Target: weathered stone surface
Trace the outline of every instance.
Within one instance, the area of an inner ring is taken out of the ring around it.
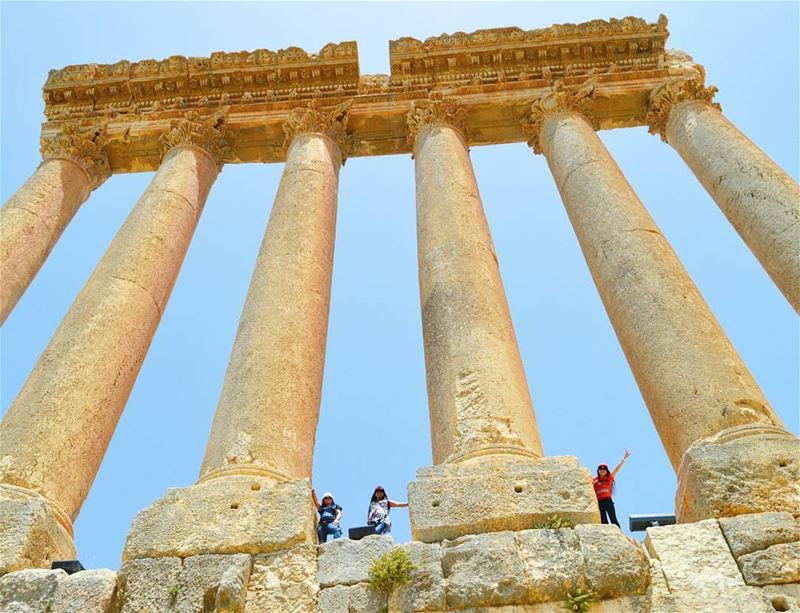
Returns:
[[[427,544],[416,542],[410,542],[402,546],[408,553],[415,568],[412,572],[412,577],[409,583],[394,590],[389,598],[389,608],[394,611],[439,611],[445,608],[445,588],[442,567],[442,559],[441,546],[437,544]]]
[[[117,600],[123,603],[119,613],[126,613],[159,612],[171,610],[176,603],[179,590],[179,577],[182,564],[180,558],[174,557],[146,558],[125,561],[121,567],[117,579]]]
[[[514,534],[510,532],[497,533],[462,537],[453,541],[445,541],[442,546],[442,563],[444,575],[446,579],[446,606],[455,609],[470,607],[482,607],[521,603],[526,601],[528,587],[523,579],[526,569],[518,550]]]
[[[585,565],[585,573],[588,587],[602,598],[612,598],[644,593],[650,582],[650,568],[647,554],[639,543],[623,534],[619,528],[613,525],[587,524],[576,526],[574,531],[577,536]]]
[[[730,429],[694,445],[687,451],[678,471],[678,488],[676,494],[676,513],[680,522],[691,522],[710,517],[734,516],[771,511],[786,511],[795,514],[800,507],[800,439],[779,428],[742,427]]]
[[[317,581],[321,587],[328,587],[336,585],[350,585],[368,580],[369,571],[374,560],[391,551],[394,547],[394,543],[391,537],[372,535],[357,541],[346,539],[337,539],[321,545],[319,549],[319,568],[317,574]]]
[[[0,577],[0,611],[20,613],[41,613],[51,608],[57,587],[67,576],[63,570],[27,569],[10,573]]]
[[[372,590],[365,583],[349,586],[338,586],[320,590],[318,598],[318,613],[382,613],[388,607],[386,594]],[[414,609],[398,609],[398,611],[411,611]]]
[[[719,518],[719,523],[723,533],[734,556],[737,560],[742,555],[749,554],[776,544],[800,541],[800,525],[790,512],[769,512]]]
[[[648,613],[691,613],[697,612],[722,613],[775,613],[767,597],[759,588],[747,586],[726,587],[722,588],[709,584],[704,587],[690,590],[676,590],[663,597],[651,599],[650,606]]]
[[[745,582],[749,585],[763,586],[769,584],[774,584],[800,582],[800,542],[792,542],[773,545],[764,550],[758,551],[741,556],[738,561]]]
[[[310,489],[307,481],[300,480],[277,484],[261,477],[232,476],[215,479],[186,488],[169,489],[165,496],[137,514],[132,524],[123,555],[124,559],[174,555],[185,557],[202,554],[262,553],[287,549],[301,543],[316,543],[314,510],[310,502]]]
[[[679,524],[671,526],[648,528],[645,543],[651,556],[658,558],[671,591],[683,590],[696,592],[708,588],[721,589],[744,585],[744,581],[716,520],[705,520],[692,524]]]
[[[573,529],[538,529],[519,532],[514,534],[518,549],[518,554],[523,563],[524,572],[516,580],[526,588],[525,598],[519,602],[562,601],[568,592],[573,593],[585,590],[586,582],[584,570],[584,563],[577,535]]]
[[[0,575],[22,569],[40,567],[49,569],[52,561],[60,559],[74,559],[76,554],[72,538],[57,520],[41,497],[23,492],[17,488],[0,485],[0,564]]]
[[[465,535],[508,530],[522,530],[532,528],[534,524],[557,514],[576,523],[599,523],[599,515],[595,496],[588,470],[580,466],[576,458],[569,456],[556,456],[534,459],[495,456],[480,458],[453,465],[446,464],[418,469],[416,480],[409,484],[409,495],[411,528],[414,539],[426,542],[436,542]]]
[[[245,554],[235,555],[203,555],[193,556],[185,559],[178,579],[178,593],[174,608],[177,613],[192,613],[205,610],[217,603],[221,585],[225,576],[225,584],[229,589],[223,599],[227,602],[228,610],[241,612],[244,607],[247,582],[250,576],[251,566],[250,556]]]
[[[112,605],[115,600],[116,573],[108,569],[94,569],[83,571],[69,575],[61,581],[56,590],[51,613],[110,613]]]
[[[790,584],[772,585],[764,586],[762,589],[765,595],[769,600],[771,605],[775,611],[788,611],[794,613],[800,612],[800,583],[794,583]]]
[[[287,551],[270,554],[262,554],[254,557],[253,569],[247,589],[247,598],[244,613],[272,613],[277,611],[291,613],[313,613],[316,609],[316,599],[319,588],[315,580],[317,569],[317,559],[316,546],[304,544]]]

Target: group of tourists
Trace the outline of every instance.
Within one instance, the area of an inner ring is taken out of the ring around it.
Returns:
[[[612,498],[615,487],[615,477],[631,453],[627,448],[624,456],[610,473],[607,464],[600,464],[597,469],[597,476],[593,478],[593,484],[597,498],[602,523],[620,525],[617,519]],[[343,512],[342,507],[336,503],[331,492],[324,492],[321,502],[317,497],[316,491],[312,489],[312,499],[319,516],[317,531],[320,543],[326,542],[329,535],[335,539],[342,538],[341,520]],[[379,485],[374,490],[369,504],[367,516],[367,525],[372,527],[375,534],[386,535],[390,533],[391,529],[390,509],[397,507],[408,507],[408,502],[398,502],[388,499],[384,488]]]
[[[320,544],[326,542],[329,535],[335,539],[342,538],[341,521],[343,511],[341,506],[336,504],[332,492],[324,492],[321,502],[312,488],[312,500],[319,514],[319,519],[317,530]],[[375,534],[388,535],[391,530],[390,508],[408,507],[408,503],[390,500],[386,494],[385,489],[379,485],[374,490],[369,505],[367,515],[367,525],[373,528]]]

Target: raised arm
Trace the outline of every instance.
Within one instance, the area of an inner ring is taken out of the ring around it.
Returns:
[[[320,509],[320,504],[316,494],[316,492],[314,488],[312,488],[311,491],[312,501],[316,509]]]
[[[396,507],[407,507],[409,506],[407,502],[398,502],[390,500],[388,502],[389,507],[395,508]]]
[[[623,457],[613,470],[611,474],[612,477],[616,477],[617,474],[623,465],[624,463],[631,454],[630,450],[626,449]]]

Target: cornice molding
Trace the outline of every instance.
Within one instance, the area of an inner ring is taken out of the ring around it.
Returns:
[[[650,93],[648,101],[648,112],[645,120],[649,128],[649,134],[659,134],[662,140],[667,143],[666,128],[673,109],[678,105],[685,102],[701,102],[707,104],[721,112],[721,105],[712,101],[718,90],[715,86],[705,86],[702,80],[690,79],[688,80],[673,80],[659,86]]]
[[[427,99],[416,100],[412,102],[412,107],[407,116],[407,141],[413,150],[416,138],[425,127],[435,125],[445,125],[455,129],[466,146],[468,141],[467,120],[467,111],[455,100],[446,97],[439,91],[432,91]]]
[[[40,139],[40,150],[43,161],[54,159],[63,159],[72,161],[80,165],[88,177],[93,190],[100,186],[111,174],[110,166],[107,153],[105,149],[106,140],[104,127],[100,126],[88,129],[82,129],[76,125],[67,125],[60,134],[50,137]]]
[[[176,147],[189,146],[200,148],[209,154],[219,171],[225,162],[233,158],[233,153],[224,138],[226,129],[226,120],[228,109],[223,109],[207,117],[202,117],[195,111],[187,112],[184,119],[171,122],[170,129],[163,133],[160,138],[162,157]]]

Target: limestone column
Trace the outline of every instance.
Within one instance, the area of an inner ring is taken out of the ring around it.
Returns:
[[[0,482],[5,490],[46,503],[47,508],[68,534],[92,483],[162,315],[210,189],[220,169],[226,145],[223,136],[222,114],[200,121],[193,112],[162,137],[164,156],[158,172],[113,240],[32,371],[1,424]],[[49,552],[34,552],[34,563],[46,563]]]
[[[91,192],[111,176],[100,128],[85,133],[74,126],[68,126],[57,136],[41,140],[42,163],[28,180],[0,209],[0,313],[0,326],[4,322],[40,268],[81,204],[87,200]]]
[[[721,112],[719,104],[711,103],[717,88],[707,87],[696,81],[670,81],[652,92],[650,102],[650,111],[647,118],[651,133],[657,133],[676,150],[712,197],[795,310],[800,312],[800,186],[784,171],[730,122]]]
[[[542,445],[492,241],[466,143],[466,111],[457,104],[434,93],[429,99],[416,101],[408,117],[408,132],[415,158],[419,279],[434,468],[417,470],[417,480],[409,486],[413,538],[430,542],[472,533],[529,527],[537,521],[537,514],[558,513],[577,522],[596,521],[597,510],[587,470],[580,468],[575,458],[543,459]],[[565,487],[575,499],[551,498],[552,490]],[[479,512],[463,508],[480,499]]]
[[[296,108],[285,125],[287,158],[246,299],[201,470],[202,480],[232,474],[264,475],[279,481],[310,478],[316,429],[318,421],[328,323],[333,260],[339,171],[349,103],[326,111],[313,101],[308,108]]]
[[[533,104],[530,118],[522,123],[529,133],[534,150],[546,157],[599,292],[668,455],[679,476],[677,511],[680,521],[693,521],[705,517],[771,510],[797,510],[800,497],[796,479],[800,461],[798,439],[786,431],[672,249],[589,124],[588,98],[563,90]]]

